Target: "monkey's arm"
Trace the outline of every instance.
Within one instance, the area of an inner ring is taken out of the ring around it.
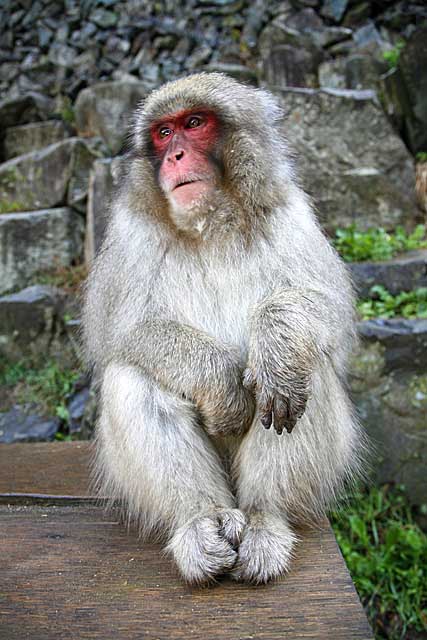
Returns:
[[[244,433],[249,427],[253,418],[255,405],[253,394],[242,385],[243,372],[236,355],[207,334],[192,327],[178,322],[166,320],[148,320],[138,324],[121,339],[115,349],[114,357],[141,368],[166,389],[193,402],[199,411],[207,432],[213,435],[227,435],[233,433]]]
[[[290,433],[298,420],[304,413],[310,391],[311,375],[316,364],[327,356],[335,357],[334,352],[344,348],[342,342],[352,343],[352,325],[348,317],[352,313],[351,298],[339,307],[336,301],[320,290],[288,288],[275,291],[267,297],[256,307],[251,320],[248,365],[245,374],[245,383],[247,387],[253,389],[257,397],[261,421],[267,429],[273,424],[277,432],[281,434],[284,428]]]

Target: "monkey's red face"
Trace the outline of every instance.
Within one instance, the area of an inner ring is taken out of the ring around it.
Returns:
[[[171,202],[181,208],[187,208],[211,192],[215,188],[218,177],[218,170],[213,158],[213,152],[219,140],[219,125],[218,120],[212,112],[205,111],[195,112],[185,111],[173,114],[155,123],[151,128],[151,136],[155,153],[160,162],[159,178],[160,186]]]

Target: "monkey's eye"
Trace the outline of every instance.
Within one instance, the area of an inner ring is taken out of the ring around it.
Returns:
[[[158,132],[159,133],[159,137],[162,139],[172,134],[172,130],[170,127],[164,126],[160,128]]]
[[[199,127],[202,123],[203,121],[201,117],[197,116],[191,116],[187,122],[187,128],[195,128]]]

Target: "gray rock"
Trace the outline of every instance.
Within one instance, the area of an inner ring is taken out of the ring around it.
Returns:
[[[89,182],[89,193],[86,223],[85,248],[85,259],[88,266],[90,265],[101,246],[105,233],[106,225],[108,221],[111,194],[114,187],[118,183],[121,159],[120,158],[114,159],[107,159],[99,160],[94,163]]]
[[[394,118],[410,148],[414,153],[427,150],[427,77],[425,71],[427,67],[427,26],[418,29],[413,33],[400,55],[397,69],[392,73],[386,76],[384,83],[388,111]]]
[[[360,324],[362,342],[359,352],[354,359],[350,380],[353,398],[361,421],[374,445],[372,468],[378,482],[396,482],[405,484],[411,501],[417,506],[427,502],[427,484],[425,480],[425,462],[427,454],[427,378],[425,364],[427,360],[427,320],[371,320]]]
[[[100,8],[98,8],[91,13],[90,18],[95,24],[103,29],[107,29],[114,26],[117,22],[118,18],[117,14],[111,11]]]
[[[62,320],[65,301],[65,294],[56,288],[44,285],[34,285],[16,293],[0,297],[0,355],[10,362],[17,362],[24,359],[30,358],[31,362],[45,361],[47,354],[53,357],[63,353],[64,342],[67,342]]]
[[[363,2],[358,2],[358,4],[350,8],[346,13],[343,23],[346,26],[351,27],[355,27],[360,25],[365,22],[370,18],[373,6],[371,2],[367,1]]]
[[[0,101],[0,129],[6,129],[6,128],[34,121],[45,120],[50,116],[54,108],[53,101],[45,96],[35,92],[31,92],[15,98],[7,98]]]
[[[20,71],[20,65],[14,62],[8,63],[1,63],[0,70],[0,81],[9,83],[15,78],[17,77]]]
[[[312,51],[291,45],[278,45],[274,49],[263,62],[263,74],[266,84],[275,88],[294,87],[312,87],[317,85],[317,65],[318,57],[314,56]]]
[[[319,83],[320,87],[324,88],[343,89],[347,89],[346,76],[346,62],[345,58],[337,58],[337,59],[325,61],[319,65],[318,73]]]
[[[51,145],[41,150],[28,153],[10,160],[0,165],[0,206],[2,212],[27,211],[58,206],[65,203],[68,191],[68,202],[79,203],[86,195],[87,187],[82,186],[82,172],[88,177],[91,161],[97,156],[86,147],[85,141],[77,138],[71,138]]]
[[[9,128],[5,131],[3,144],[4,156],[5,160],[34,151],[41,149],[69,137],[70,135],[69,131],[63,122],[58,120],[52,120],[44,122],[27,124]]]
[[[286,14],[281,14],[265,27],[259,39],[260,63],[263,79],[268,86],[278,88],[291,86],[308,87],[313,87],[317,85],[317,69],[323,57],[322,49],[313,35],[315,26],[305,29],[302,24],[296,23],[294,28],[289,26],[290,16]],[[317,17],[311,9],[306,9],[310,12]]]
[[[387,228],[413,221],[415,210],[413,161],[401,140],[394,132],[372,92],[327,90],[321,91],[284,89],[281,95],[283,106],[287,115],[283,125],[284,132],[293,147],[298,153],[298,163],[305,187],[312,196],[320,214],[320,218],[328,230],[349,225],[355,222],[362,228],[379,225]]]
[[[380,61],[375,56],[367,54],[356,54],[350,56],[346,59],[345,70],[347,88],[357,90],[373,88],[377,90],[381,74],[386,71],[386,66],[384,61]]]
[[[224,73],[232,77],[241,82],[257,85],[257,75],[255,71],[245,66],[237,64],[233,64],[223,63],[217,62],[219,63],[211,63],[207,65],[204,69],[204,71],[209,72],[215,72]]]
[[[384,48],[385,44],[379,32],[376,27],[374,22],[368,21],[367,23],[355,31],[353,35],[354,42],[358,51],[361,52],[366,52],[380,50]]]
[[[61,67],[72,68],[77,55],[77,51],[71,47],[66,45],[55,42],[51,47],[49,51],[49,59],[53,64]]]
[[[79,215],[68,208],[53,209],[4,215],[0,215],[0,261],[2,265],[0,272],[0,294],[16,288],[26,286],[36,273],[62,266],[67,266],[82,255],[83,235],[83,222]]]
[[[300,34],[303,39],[318,47],[327,47],[338,42],[351,38],[352,34],[352,30],[344,27],[327,27],[317,14],[312,8],[306,8],[291,16],[286,22],[286,25],[289,30],[294,30]]]
[[[208,62],[212,55],[212,48],[206,45],[201,46],[196,48],[187,59],[185,62],[185,68],[192,71]]]
[[[120,151],[129,123],[129,117],[137,105],[147,94],[147,87],[142,83],[130,82],[126,83],[118,82],[104,82],[83,90],[79,94],[75,106],[76,126],[79,133],[82,137],[99,136],[104,140],[113,155]]]
[[[427,287],[427,250],[421,250],[417,251],[412,251],[388,261],[380,262],[369,262],[351,263],[348,265],[357,288],[358,293],[361,298],[367,298],[370,288],[375,284],[383,285],[391,294],[396,295],[402,291],[409,291],[421,287]]]
[[[401,318],[385,319],[377,318],[359,323],[359,333],[367,343],[377,342],[384,348],[384,358],[383,365],[385,373],[412,372],[426,374],[427,352],[427,319],[407,319]]]
[[[53,32],[49,29],[42,25],[38,27],[38,39],[39,45],[41,49],[45,49],[49,44],[53,36]]]
[[[340,22],[343,17],[349,3],[349,0],[325,0],[322,4],[321,14],[325,17],[332,19],[336,22]]]
[[[7,412],[0,413],[0,442],[7,444],[21,442],[26,442],[49,441],[54,439],[55,435],[59,428],[61,422],[56,418],[47,418],[37,415],[27,415],[20,407],[16,407]]]
[[[89,387],[84,387],[84,388],[76,392],[71,399],[67,407],[69,414],[70,421],[69,422],[69,432],[73,434],[81,432],[83,424],[82,425],[88,406],[88,404],[91,398],[91,392]]]
[[[95,145],[91,146],[80,140],[76,142],[73,151],[73,156],[71,177],[68,185],[67,200],[68,205],[76,209],[84,214],[86,211],[87,197],[89,189],[89,180],[90,172],[94,162],[98,159],[101,154],[97,150]]]
[[[347,56],[339,57],[333,60],[322,63],[319,67],[319,83],[322,88],[350,89],[355,90],[372,89],[377,90],[380,82],[381,75],[385,70],[385,63],[380,61],[374,55],[355,53],[357,54]]]

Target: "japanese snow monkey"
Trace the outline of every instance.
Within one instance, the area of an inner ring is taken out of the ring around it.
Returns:
[[[236,579],[261,584],[288,571],[295,539],[293,525],[320,518],[346,482],[359,469],[361,438],[345,388],[346,363],[354,340],[353,292],[345,268],[317,224],[309,199],[297,184],[280,124],[281,111],[272,95],[216,73],[202,73],[169,83],[152,93],[135,113],[132,142],[118,192],[114,197],[107,237],[92,269],[87,286],[84,319],[86,352],[100,386],[100,406],[96,440],[96,473],[99,492],[123,503],[129,521],[135,521],[143,535],[160,534],[186,582],[201,585],[226,572]]]

